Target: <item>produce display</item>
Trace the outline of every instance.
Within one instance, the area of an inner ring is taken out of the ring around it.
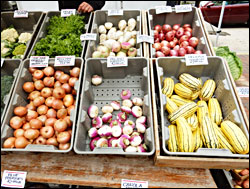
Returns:
[[[201,78],[197,78],[187,73],[182,73],[179,77],[179,83],[174,84],[174,80],[171,78],[165,78],[163,84],[162,93],[166,95],[166,105],[165,109],[169,112],[168,119],[172,125],[168,125],[169,131],[169,139],[166,143],[170,152],[193,152],[200,148],[224,148],[229,150],[233,153],[242,154],[249,154],[249,141],[241,129],[234,123],[228,120],[223,120],[222,112],[219,101],[214,96],[214,92],[216,88],[216,84],[214,80],[208,78],[203,85]]]
[[[76,55],[74,56],[79,57],[81,56],[82,48],[80,37],[81,34],[83,33],[85,24],[83,20],[84,20],[84,16],[76,15],[72,15],[70,16],[65,18],[60,16],[53,16],[49,21],[49,25],[47,29],[47,33],[46,37],[41,39],[40,41],[36,43],[34,50],[35,52],[35,56],[49,56],[50,58],[54,58],[55,56],[62,55]]]
[[[75,98],[76,92],[74,88],[75,82],[78,80],[80,72],[80,68],[76,67],[72,68],[68,73],[58,70],[51,66],[49,66],[43,69],[29,68],[29,71],[32,75],[33,81],[26,81],[21,88],[28,94],[28,104],[25,106],[16,106],[14,109],[14,115],[10,120],[9,124],[12,129],[13,127],[13,136],[6,139],[3,143],[3,148],[24,148],[29,144],[55,145],[60,150],[67,150],[70,146],[71,135],[72,129],[71,130],[72,123],[70,119],[70,115],[75,106]]]
[[[4,29],[1,33],[1,57],[3,58],[22,59],[24,56],[25,51],[27,46],[27,42],[31,39],[32,35],[32,34],[26,32],[22,33],[19,35],[15,28],[11,27],[10,28]]]
[[[100,25],[98,28],[99,36],[100,40],[100,44],[97,46],[96,51],[93,52],[92,57],[93,58],[107,58],[108,56],[127,57],[136,57],[137,53],[136,44],[136,37],[137,33],[136,28],[136,21],[134,18],[130,18],[128,21],[124,20],[120,20],[118,24],[118,28],[114,27],[113,23],[107,21],[104,25]]]
[[[159,25],[154,26],[154,41],[153,48],[154,48],[156,52],[155,53],[156,59],[157,57],[176,56],[184,56],[187,54],[202,54],[203,52],[197,49],[197,46],[199,42],[198,38],[194,36],[192,36],[192,29],[190,24],[184,24],[181,28],[181,24],[176,24],[172,26],[168,24],[164,24],[163,26]]]
[[[4,101],[4,97],[9,94],[12,84],[14,80],[14,77],[12,76],[5,75],[1,76],[1,116],[5,106]]]
[[[88,130],[88,134],[91,139],[90,145],[90,149],[93,151],[95,147],[120,147],[126,152],[147,152],[147,147],[144,141],[144,134],[146,131],[146,125],[147,117],[143,115],[143,99],[136,97],[132,97],[132,92],[128,89],[122,91],[120,95],[121,101],[113,101],[108,105],[104,105],[100,110],[96,105],[92,104],[88,109],[88,114],[91,119],[91,125],[92,127]],[[102,77],[95,75],[92,78],[92,84],[97,86],[102,84]]]
[[[232,170],[231,173],[233,172],[234,174],[232,175],[233,177],[233,182],[235,183],[234,187],[237,188],[249,188],[249,168],[244,169]],[[235,175],[236,173],[237,175],[237,177],[234,177]]]

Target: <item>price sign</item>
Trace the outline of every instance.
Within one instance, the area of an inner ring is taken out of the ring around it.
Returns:
[[[107,67],[124,67],[128,66],[128,61],[127,57],[108,57],[107,60]]]
[[[108,10],[108,16],[122,16],[123,14],[123,10],[119,9],[120,10],[115,9],[113,10]]]
[[[87,40],[91,40],[96,41],[97,34],[91,33],[87,33],[85,34],[81,34],[80,39],[82,41]]]
[[[31,56],[30,59],[30,67],[47,67],[48,65],[49,60],[49,56]]]
[[[75,64],[75,56],[56,56],[55,59],[55,65],[53,66],[74,66]]]
[[[154,38],[152,36],[144,35],[137,35],[137,43],[145,42],[149,43],[154,44]]]
[[[206,54],[187,54],[186,56],[185,54],[186,66],[193,66],[204,65],[208,65],[208,62]]]
[[[121,188],[148,188],[148,181],[144,181],[130,180],[122,179],[121,184]]]
[[[1,58],[1,67],[2,67],[4,62],[4,58]]]
[[[3,187],[16,188],[24,188],[25,184],[25,180],[26,178],[27,172],[16,171],[12,171],[4,170],[4,173],[3,173],[1,186]]]
[[[237,87],[238,94],[240,97],[244,97],[249,98],[249,87]]]
[[[169,13],[173,12],[172,11],[172,7],[170,6],[157,6],[155,7],[156,11],[156,14]]]
[[[176,13],[189,12],[193,11],[192,10],[192,8],[191,4],[186,4],[188,5],[175,5],[175,9]]]
[[[76,9],[62,9],[61,12],[61,17],[67,17],[71,15],[75,15],[76,11]]]
[[[27,18],[28,16],[28,11],[24,10],[15,10],[14,13],[14,18]]]

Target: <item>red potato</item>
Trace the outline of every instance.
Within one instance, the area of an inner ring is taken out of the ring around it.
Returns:
[[[249,188],[249,179],[248,179],[244,181],[242,185],[244,189],[245,188]]]

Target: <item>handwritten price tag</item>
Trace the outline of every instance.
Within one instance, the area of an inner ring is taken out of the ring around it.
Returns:
[[[240,97],[244,97],[249,98],[249,87],[237,87],[238,94]]]
[[[55,59],[55,65],[53,66],[74,66],[75,64],[75,56],[56,56]]]
[[[4,62],[4,58],[1,58],[1,67],[2,67]]]
[[[192,8],[191,4],[186,4],[188,5],[175,5],[175,9],[176,13],[189,12],[193,11],[192,10]]]
[[[62,9],[61,12],[61,17],[67,17],[71,15],[75,15],[76,11],[76,9]]]
[[[186,62],[186,66],[191,66],[204,65],[208,65],[208,62],[206,54],[188,54],[186,55],[185,56]]]
[[[137,35],[137,43],[145,42],[149,43],[154,44],[154,38],[152,36],[144,35]]]
[[[15,10],[14,13],[14,18],[27,18],[28,16],[28,11],[24,10]]]
[[[157,6],[155,7],[156,11],[156,14],[169,13],[173,12],[172,11],[172,7],[170,6]]]
[[[127,57],[108,57],[107,60],[107,67],[124,67],[128,66],[128,61]]]
[[[108,10],[108,16],[122,16],[123,14],[123,10],[119,9],[120,10],[113,9],[115,10]]]
[[[30,67],[47,67],[48,65],[49,60],[49,56],[31,56],[30,59]]]
[[[2,178],[2,182],[1,186],[3,187],[18,188],[24,188],[25,184],[25,180],[26,178],[27,172],[16,171],[12,171],[4,170],[4,172]]]
[[[97,34],[89,33],[84,33],[86,34],[81,34],[80,39],[82,41],[87,40],[91,40],[96,41]]]
[[[148,181],[142,181],[130,180],[122,179],[121,184],[121,188],[148,188]]]

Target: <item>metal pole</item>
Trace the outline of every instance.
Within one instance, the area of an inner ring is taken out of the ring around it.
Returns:
[[[221,26],[223,18],[224,12],[226,1],[223,1],[222,6],[220,17],[218,27],[217,33],[216,36],[217,34],[216,39],[216,48],[217,46],[219,36],[219,34],[221,31]]]
[[[121,7],[122,10],[123,8],[123,1],[119,1],[122,3],[120,3]]]

